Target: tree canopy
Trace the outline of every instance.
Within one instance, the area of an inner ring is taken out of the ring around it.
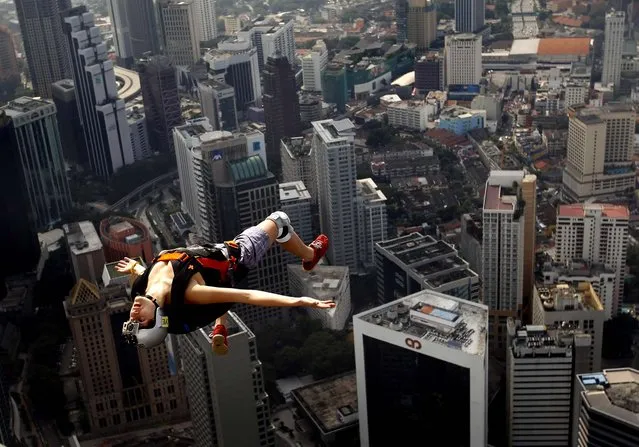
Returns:
[[[633,354],[632,348],[634,341],[635,335],[639,327],[639,321],[629,314],[620,314],[605,322],[604,324],[603,337],[602,356],[609,359],[622,358],[630,358]]]

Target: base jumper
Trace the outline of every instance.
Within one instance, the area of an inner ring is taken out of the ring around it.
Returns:
[[[311,271],[328,250],[329,241],[325,235],[320,235],[310,244],[306,246],[295,232],[285,212],[277,211],[257,225],[245,230],[233,240],[222,244],[190,246],[161,252],[146,269],[136,261],[126,258],[118,262],[116,271],[131,274],[134,278],[131,293],[132,305],[129,321],[124,323],[122,332],[126,341],[148,348],[161,344],[168,333],[181,334],[191,332],[215,322],[214,328],[211,334],[213,349],[216,354],[226,354],[228,350],[226,323],[226,312],[236,303],[264,306],[302,306],[329,309],[335,307],[334,301],[322,301],[307,297],[290,297],[261,291],[236,288],[237,283],[241,281],[251,269],[256,267],[274,242],[279,243],[284,250],[302,259],[304,270]]]

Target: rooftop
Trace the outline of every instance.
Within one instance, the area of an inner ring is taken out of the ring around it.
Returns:
[[[75,256],[103,249],[103,245],[92,222],[88,221],[83,221],[64,225],[63,228],[71,251]]]
[[[537,38],[532,38],[530,39],[518,39],[514,40],[510,49],[510,55],[533,55],[537,54],[539,45],[541,40]]]
[[[357,192],[358,196],[364,199],[369,204],[377,202],[384,203],[387,199],[381,190],[379,190],[375,182],[370,178],[364,178],[356,181]]]
[[[575,218],[584,217],[592,212],[599,213],[604,217],[615,219],[629,219],[629,211],[626,206],[606,204],[599,204],[594,203],[590,204],[580,204],[560,205],[557,215],[559,217]]]
[[[543,325],[530,325],[524,326],[516,325],[511,318],[507,323],[508,334],[511,339],[510,344],[513,354],[516,358],[541,356],[548,357],[572,357],[572,348],[579,333],[571,327],[567,329],[549,329]]]
[[[229,170],[235,182],[238,183],[254,180],[260,178],[265,178],[269,174],[260,155],[246,158],[228,162]]]
[[[356,377],[355,372],[350,372],[343,375],[328,378],[291,391],[293,397],[305,411],[310,419],[315,423],[324,434],[348,427],[358,423],[358,407]]]
[[[311,196],[306,187],[302,181],[293,181],[295,182],[279,183],[280,200],[282,204],[286,204],[288,202],[306,200],[310,202]]]
[[[313,296],[318,299],[334,299],[340,291],[342,285],[349,282],[349,271],[348,267],[320,265],[310,272],[304,271],[301,265],[289,265],[289,272],[293,274],[300,279],[304,286],[306,294]]]
[[[603,307],[597,294],[589,282],[580,282],[575,285],[564,283],[552,285],[537,284],[536,289],[538,296],[542,303],[545,311],[603,311]]]
[[[312,133],[307,135],[298,137],[286,137],[281,140],[281,144],[286,150],[291,158],[295,159],[296,158],[310,155],[312,150]]]
[[[312,123],[315,133],[319,135],[325,143],[349,142],[353,141],[355,134],[355,125],[348,119],[337,120],[329,119],[328,120],[316,121]]]
[[[591,47],[591,37],[557,37],[555,38],[546,38],[540,39],[537,51],[538,56],[567,55],[575,55],[584,57],[589,55]]]
[[[585,402],[591,409],[632,427],[639,428],[639,371],[629,368],[606,370],[600,373],[582,374],[577,376],[582,388],[582,396]]]
[[[38,109],[52,105],[52,102],[41,98],[33,98],[24,96],[13,100],[1,108],[10,117],[15,117],[38,110]]]
[[[428,260],[434,260],[437,258],[447,256],[455,253],[454,248],[443,241],[439,241],[430,236],[425,236],[418,233],[413,233],[410,235],[378,243],[378,246],[393,256],[406,266],[410,266]]]
[[[381,326],[390,331],[401,332],[415,338],[419,338],[423,343],[443,345],[450,349],[459,350],[470,355],[484,356],[486,351],[488,314],[488,310],[486,306],[436,292],[425,290],[365,312],[358,314],[354,318],[373,325]]]

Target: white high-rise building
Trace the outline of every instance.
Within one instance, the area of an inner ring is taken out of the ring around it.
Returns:
[[[483,447],[487,445],[487,405],[488,363],[487,340],[488,310],[486,306],[431,291],[423,291],[353,316],[360,438],[362,447],[372,447],[392,445],[410,445],[421,439],[429,445]],[[441,427],[453,427],[449,431]]]
[[[135,106],[127,109],[127,119],[129,124],[131,145],[135,160],[137,161],[148,158],[152,155],[152,151],[150,143],[149,143],[146,119],[143,106]]]
[[[386,197],[371,178],[361,179],[356,181],[357,193],[358,231],[359,253],[359,262],[367,268],[375,268],[375,244],[387,239],[388,233],[388,226],[386,206]]]
[[[503,353],[505,348],[505,336],[504,325],[508,317],[515,317],[522,311],[530,311],[529,306],[533,285],[533,268],[536,227],[536,177],[521,171],[500,170],[491,172],[486,184],[483,207],[482,276],[483,300],[491,310],[490,338],[492,352]]]
[[[199,37],[199,41],[207,41],[215,39],[217,34],[216,0],[194,0],[195,18],[195,22],[197,33]]]
[[[316,169],[313,151],[313,136],[311,135],[297,137],[285,138],[281,140],[281,148],[280,152],[281,158],[283,182],[289,182],[302,181],[310,194],[313,205],[317,205],[318,199]]]
[[[192,120],[181,126],[176,127],[173,132],[182,200],[182,209],[189,214],[195,223],[199,233],[208,243],[214,243],[223,239],[220,233],[217,200],[214,185],[215,180],[224,178],[226,174],[225,162],[240,159],[254,154],[252,141],[257,137],[262,136],[261,146],[264,147],[263,136],[259,131],[244,133],[233,133],[225,131],[214,131],[207,118]]]
[[[224,34],[228,36],[234,35],[241,30],[243,24],[241,18],[237,16],[233,15],[228,15],[223,17],[223,19],[225,30]]]
[[[626,271],[627,248],[629,241],[629,212],[627,207],[622,206],[599,204],[576,204],[574,205],[560,205],[557,215],[556,236],[556,261],[565,264],[575,259],[580,259],[590,263],[603,264],[615,272],[615,292],[612,302],[603,302],[607,319],[611,318],[619,312],[623,296],[623,283]]]
[[[305,185],[302,181],[296,181],[294,182],[280,183],[279,187],[281,210],[288,215],[295,231],[305,244],[309,244],[313,239],[313,225],[312,204],[311,197]],[[283,253],[285,264],[299,264],[299,258],[289,253]]]
[[[63,153],[56,116],[56,105],[51,101],[25,97],[20,97],[0,108],[12,119],[12,126],[16,148],[21,163],[25,185],[13,185],[26,190],[31,212],[37,228],[46,229],[60,222],[65,212],[71,208],[72,200],[65,169]],[[0,142],[3,150],[11,150],[11,142]],[[2,217],[10,220],[10,215]],[[10,190],[4,193],[11,194]]]
[[[632,105],[616,103],[610,103],[600,107],[574,107],[569,113],[569,126],[567,144],[567,154],[562,183],[562,193],[565,200],[572,202],[583,202],[592,198],[600,200],[615,199],[621,195],[626,195],[634,191],[636,178],[633,159],[634,155],[634,135],[636,112]]]
[[[133,163],[134,159],[124,101],[118,98],[113,62],[108,59],[108,47],[102,40],[100,30],[94,23],[94,15],[81,6],[63,13],[64,31],[71,54],[77,105],[82,126],[91,169],[99,176],[106,178],[125,165]]]
[[[507,323],[509,343],[507,358],[507,379],[508,445],[514,447],[535,446],[570,446],[573,381],[576,372],[587,372],[586,360],[591,341],[589,335],[582,334],[569,327],[556,330],[547,330],[545,326],[519,326],[510,318]]]
[[[625,26],[625,12],[612,10],[606,14],[605,21],[604,41],[602,73],[602,84],[605,85],[613,84],[618,89],[621,78],[621,71]]]
[[[455,31],[458,33],[474,33],[484,27],[485,17],[485,0],[455,0]]]
[[[193,424],[193,430],[198,447],[246,446],[271,447],[275,445],[274,436],[274,428],[271,423],[270,399],[265,390],[261,363],[258,357],[255,335],[243,321],[233,312],[228,312],[227,324],[229,351],[224,357],[213,354],[211,340],[208,335],[213,329],[209,326],[179,337],[178,341],[186,383],[186,387]]]
[[[482,36],[478,34],[457,34],[453,35],[447,35],[445,39],[445,63],[446,85],[475,85],[479,84],[482,76]]]
[[[164,39],[164,54],[171,59],[175,65],[185,66],[189,66],[200,60],[200,42],[195,9],[194,0],[161,0],[159,3],[159,19]]]
[[[318,92],[322,92],[321,78],[328,62],[328,50],[323,40],[317,40],[309,53],[302,58],[303,82],[303,89],[307,91]]]
[[[348,118],[337,121],[330,119],[312,123],[314,131],[312,149],[315,156],[315,162],[318,186],[318,196],[321,231],[326,234],[331,242],[326,255],[332,265],[348,266],[353,274],[358,271],[358,237],[357,230],[358,218],[356,197],[357,193],[356,183],[357,177],[354,145],[355,129],[353,124]]]
[[[252,46],[257,49],[259,64],[259,70],[262,71],[269,57],[274,56],[277,50],[287,58],[292,67],[297,65],[295,52],[296,48],[294,34],[294,20],[284,23],[254,22],[252,26],[246,27],[237,33],[237,38],[251,42]]]
[[[592,283],[585,281],[575,282],[576,276],[569,277],[572,282],[561,282],[557,281],[550,283],[538,284],[535,288],[533,307],[533,324],[553,328],[560,328],[567,323],[571,324],[582,332],[591,336],[591,343],[588,358],[588,371],[597,371],[601,369],[601,361],[603,330],[605,315],[603,306]]]
[[[335,330],[344,330],[351,315],[351,301],[349,269],[345,267],[318,265],[311,271],[307,273],[300,264],[288,264],[290,295],[295,296],[306,296],[321,300],[333,300],[337,305],[331,309],[306,308],[308,313],[311,318],[321,321],[324,328]]]

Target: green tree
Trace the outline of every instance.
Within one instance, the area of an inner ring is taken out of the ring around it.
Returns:
[[[274,360],[275,364],[274,364],[278,377],[285,377],[296,374],[299,370],[300,364],[300,349],[290,346],[286,346],[275,355]]]

